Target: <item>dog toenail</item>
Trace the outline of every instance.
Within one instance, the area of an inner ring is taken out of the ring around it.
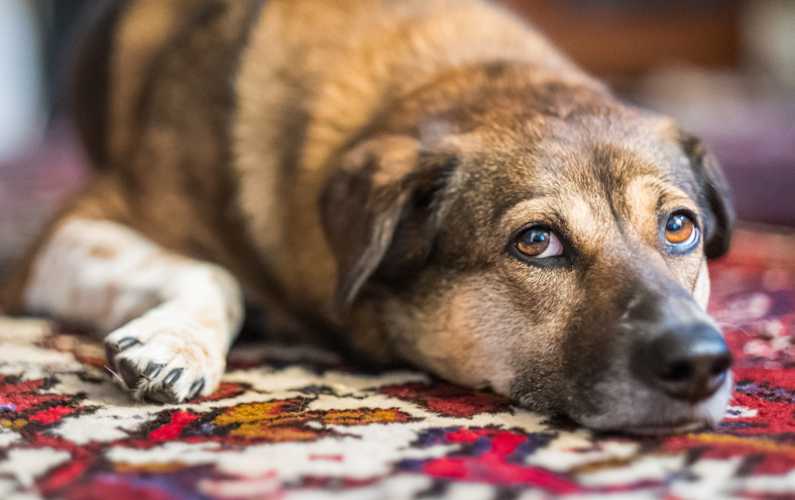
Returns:
[[[149,362],[143,373],[144,376],[151,379],[157,377],[160,373],[164,367],[164,364],[155,363],[153,362]]]
[[[115,349],[117,353],[122,352],[132,347],[141,343],[138,339],[131,337],[126,337],[121,340],[116,344]]]
[[[137,385],[140,378],[140,374],[136,371],[135,366],[131,361],[126,359],[119,360],[118,367],[119,373],[124,381],[126,386],[131,389]]]
[[[183,372],[183,368],[176,368],[171,370],[165,378],[163,382],[164,386],[169,387],[176,383],[181,376]]]
[[[190,389],[190,395],[188,399],[193,399],[197,397],[201,392],[205,386],[205,382],[204,378],[200,378],[193,383]]]

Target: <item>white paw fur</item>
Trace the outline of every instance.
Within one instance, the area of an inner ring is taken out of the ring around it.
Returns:
[[[167,307],[153,310],[110,334],[105,340],[108,361],[118,375],[116,380],[137,399],[153,400],[164,403],[177,403],[208,394],[217,387],[225,367],[225,350],[218,348],[216,332],[183,314],[176,308]]]
[[[169,253],[130,229],[112,222],[80,219],[71,219],[63,222],[36,258],[25,298],[28,309],[84,324],[103,332],[112,331],[105,339],[108,362],[121,386],[138,399],[150,399],[163,402],[180,402],[212,392],[217,386],[223,373],[227,352],[242,322],[243,300],[239,285],[229,273],[219,267]]]

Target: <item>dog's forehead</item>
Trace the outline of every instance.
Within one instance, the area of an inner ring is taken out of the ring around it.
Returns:
[[[588,176],[606,182],[618,182],[641,174],[673,177],[678,171],[687,169],[688,160],[680,143],[678,129],[672,121],[664,117],[622,109],[621,113],[613,110],[603,115],[584,114],[567,120],[557,119],[537,119],[528,124],[527,140],[516,138],[526,144],[524,165],[532,175],[552,174],[564,178],[568,177],[579,182],[590,180]]]
[[[585,119],[575,124],[548,119],[537,120],[529,131],[520,130],[518,124],[468,133],[454,138],[464,172],[456,189],[457,195],[446,221],[446,230],[456,242],[461,234],[468,234],[483,243],[478,254],[485,258],[491,255],[490,250],[530,223],[547,223],[567,231],[574,243],[584,249],[605,247],[623,239],[619,232],[627,228],[634,233],[635,241],[653,242],[657,237],[660,213],[669,209],[686,207],[698,213],[695,183],[687,157],[679,144],[675,127],[670,122],[630,118],[618,123],[602,118]],[[465,251],[472,254],[471,245]]]
[[[538,115],[507,118],[461,133],[445,133],[437,145],[459,157],[461,168],[454,190],[456,194],[447,217],[445,233],[458,243],[460,234],[468,234],[480,242],[478,255],[488,259],[495,245],[501,245],[520,228],[532,223],[547,223],[568,231],[575,243],[585,248],[600,248],[618,241],[618,232],[626,227],[634,231],[635,241],[653,242],[657,236],[660,215],[665,209],[688,208],[698,214],[698,190],[689,160],[680,142],[678,129],[672,120],[646,113],[620,110],[611,114],[590,114],[565,119]],[[472,254],[471,244],[460,252]]]
[[[554,119],[535,119],[526,124],[526,131],[483,134],[474,141],[481,153],[475,169],[487,171],[475,174],[478,185],[498,190],[497,209],[503,211],[522,200],[542,198],[564,200],[570,199],[591,200],[601,205],[608,202],[619,203],[623,197],[636,196],[642,191],[660,197],[695,197],[697,192],[690,162],[679,142],[677,129],[669,119],[631,115],[611,117],[583,117],[574,122]],[[485,174],[494,180],[489,183],[482,183]],[[577,201],[572,204],[573,210],[583,209]]]

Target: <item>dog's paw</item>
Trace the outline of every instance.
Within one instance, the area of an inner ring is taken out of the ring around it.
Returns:
[[[117,382],[137,399],[168,403],[180,403],[210,393],[217,388],[225,366],[225,351],[218,348],[214,339],[218,334],[203,326],[187,320],[182,321],[147,315],[131,322],[110,334],[104,341],[108,363],[116,375]]]

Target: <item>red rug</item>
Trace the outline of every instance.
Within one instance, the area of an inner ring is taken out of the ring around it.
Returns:
[[[102,369],[104,362],[101,346],[91,338],[72,335],[44,322],[0,319],[0,498],[54,497],[79,499],[246,498],[468,498],[529,499],[563,496],[596,498],[604,496],[686,498],[795,498],[795,237],[741,230],[731,256],[714,266],[713,312],[726,329],[735,357],[736,392],[727,418],[718,430],[659,439],[595,436],[583,429],[561,428],[496,397],[451,386],[415,372],[358,373],[344,366],[333,354],[308,348],[251,344],[235,350],[223,387],[213,396],[181,406],[134,405],[116,390]]]

